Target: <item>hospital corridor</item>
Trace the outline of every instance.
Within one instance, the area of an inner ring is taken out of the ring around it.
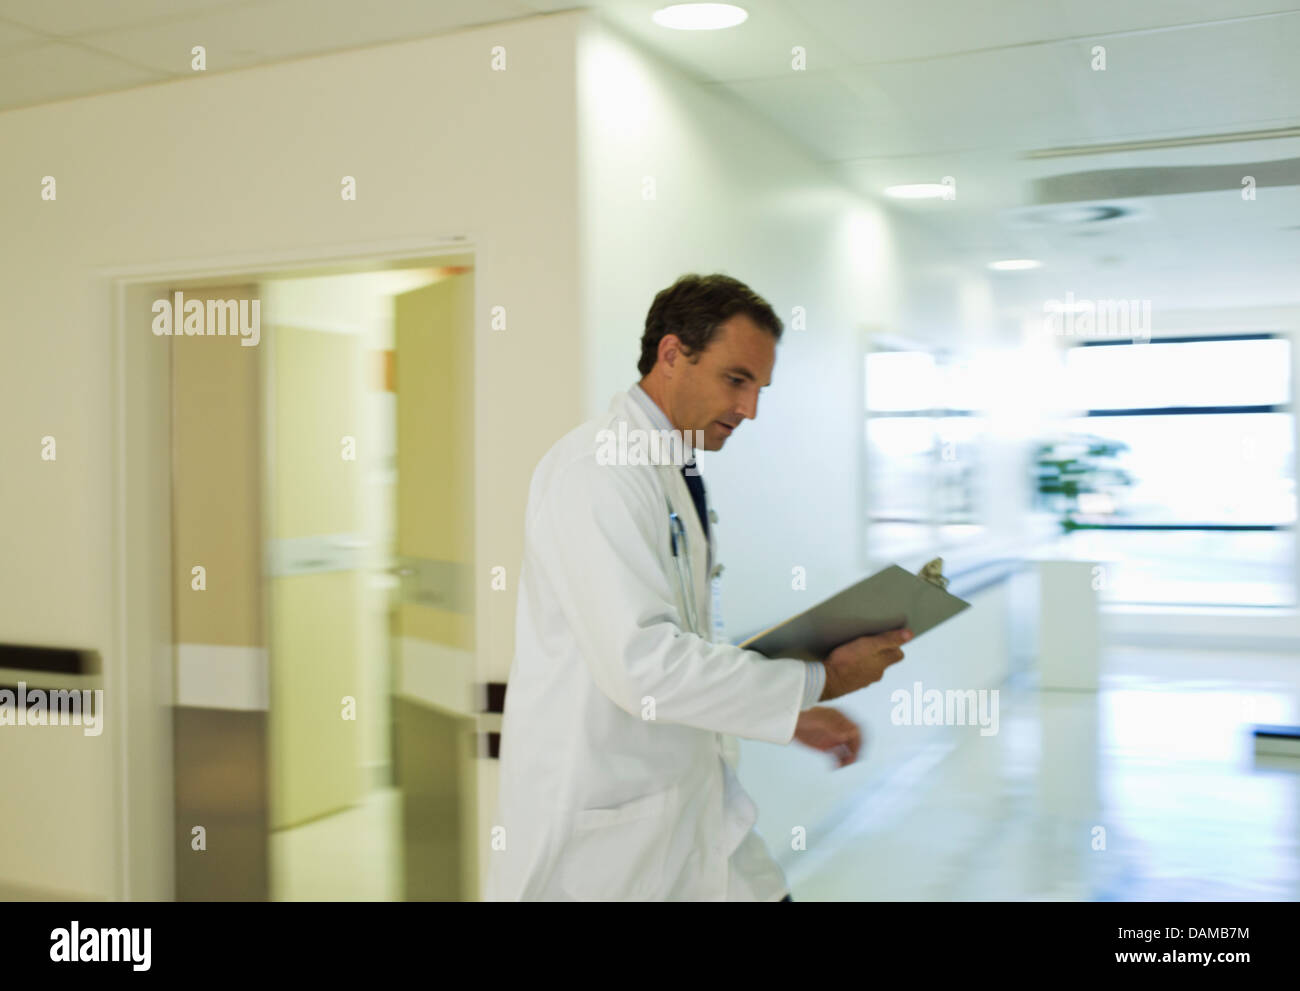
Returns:
[[[0,254],[0,909],[11,912],[15,952],[39,970],[180,972],[193,952],[213,953],[213,976],[287,953],[296,933],[350,931],[360,947],[486,940],[488,903],[788,902],[776,918],[836,903],[891,903],[882,939],[906,959],[930,960],[924,933],[997,940],[1004,964],[1053,947],[1057,966],[1140,967],[1266,968],[1288,946],[1276,907],[1300,901],[1300,551],[1296,537],[1300,268],[1300,4],[1288,0],[916,0],[740,0],[732,5],[599,0],[0,0]],[[952,947],[935,966],[971,963]]]

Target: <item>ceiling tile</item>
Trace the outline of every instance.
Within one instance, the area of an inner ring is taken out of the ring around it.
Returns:
[[[513,0],[442,0],[433,4],[426,0],[329,0],[265,0],[256,6],[239,10],[233,18],[214,18],[218,23],[228,23],[243,36],[244,47],[270,57],[281,58],[418,38],[531,15],[535,13],[524,3]]]
[[[89,35],[80,40],[80,44],[148,68],[171,75],[194,74],[192,49],[198,45],[204,47],[206,71],[213,72],[245,67],[271,60],[254,47],[259,39],[256,34],[238,26],[244,22],[233,12],[227,11],[220,14]]]
[[[0,56],[0,110],[132,87],[162,78],[161,74],[140,69],[103,54],[87,50],[74,45],[57,42]]]
[[[840,45],[834,35],[823,32],[801,16],[802,8],[779,0],[740,0],[750,17],[737,27],[712,31],[683,31],[660,27],[650,19],[656,9],[669,5],[669,0],[662,2],[618,2],[597,4],[601,16],[664,57],[687,69],[697,79],[714,82],[772,77],[783,78],[850,65],[854,57]],[[802,48],[806,68],[798,71],[792,67],[795,46]]]
[[[822,159],[832,161],[898,153],[898,148],[909,146],[913,137],[907,121],[896,105],[860,78],[855,79],[857,89],[846,83],[844,70],[833,72],[799,73],[786,78],[734,81],[716,85],[733,92]]]
[[[37,46],[49,42],[49,38],[16,24],[0,20],[0,53],[9,52]]]
[[[800,16],[853,52],[858,63],[889,62],[994,48],[1002,48],[1061,38],[1065,32],[1059,4],[1037,0],[998,0],[994,3],[972,3],[965,0],[910,0],[906,4],[890,0],[858,0],[850,4],[840,0],[799,0]]]
[[[1272,13],[1286,6],[1276,0],[1143,0],[1139,4],[1129,0],[1089,0],[1082,2],[1072,1],[1061,4],[1064,25],[1069,36],[1110,33],[1158,28]]]
[[[911,153],[956,152],[971,149],[1002,149],[1009,153],[1079,138],[1079,118],[1059,47],[1051,46],[1021,48],[1001,53],[988,52],[949,57],[941,60],[874,65],[869,75],[908,121],[913,135]]]
[[[1106,42],[1106,71],[1079,70],[1079,78],[1091,101],[1104,109],[1113,130],[1110,139],[1241,130],[1300,121],[1300,15],[1292,17],[1227,24],[1117,38]]]
[[[182,19],[223,6],[227,7],[262,2],[262,0],[111,0],[56,0],[4,0],[3,13],[6,19],[50,35],[76,36],[151,22]]]
[[[461,27],[530,15],[530,9],[515,0],[460,0],[430,4],[427,0],[368,0],[362,8],[355,0],[258,0],[260,2],[215,10],[185,19],[93,34],[81,39],[84,44],[143,65],[175,73],[190,73],[193,46],[205,46],[208,71],[217,71],[282,59],[427,36]]]

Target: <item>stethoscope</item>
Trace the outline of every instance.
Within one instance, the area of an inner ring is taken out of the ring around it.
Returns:
[[[671,549],[674,559],[678,582],[691,631],[699,634],[694,588],[694,581],[690,561],[685,524],[674,510],[670,501],[666,500],[669,514]]]
[[[690,561],[690,555],[685,524],[674,510],[670,499],[665,496],[669,517],[671,549],[673,554],[679,587],[687,614],[686,618],[691,630],[702,636],[706,635],[699,629],[696,605],[693,571]],[[723,570],[723,566],[717,563],[709,577],[711,581],[718,578]],[[710,521],[716,524],[718,515],[710,508],[708,512]]]

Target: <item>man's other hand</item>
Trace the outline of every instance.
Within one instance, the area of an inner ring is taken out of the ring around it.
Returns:
[[[861,733],[858,725],[837,709],[820,706],[815,706],[800,713],[793,738],[808,747],[832,754],[838,761],[837,767],[843,767],[856,761],[861,745]]]

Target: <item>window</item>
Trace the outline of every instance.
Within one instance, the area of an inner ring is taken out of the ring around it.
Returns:
[[[1132,482],[1089,500],[1080,499],[1067,524],[1081,552],[1111,562],[1104,594],[1108,601],[1152,604],[1285,606],[1294,604],[1294,526],[1296,513],[1290,341],[1275,334],[1166,338],[1138,344],[1122,341],[1093,341],[1077,344],[1067,351],[1067,376],[1075,407],[1087,412],[1070,423],[1078,434],[1104,438],[1124,444],[1113,460]]]
[[[865,414],[868,550],[873,560],[893,559],[913,553],[940,549],[974,537],[983,531],[979,510],[980,449],[986,427],[967,360],[946,351],[921,348],[896,348],[876,345],[869,351],[865,363]]]

